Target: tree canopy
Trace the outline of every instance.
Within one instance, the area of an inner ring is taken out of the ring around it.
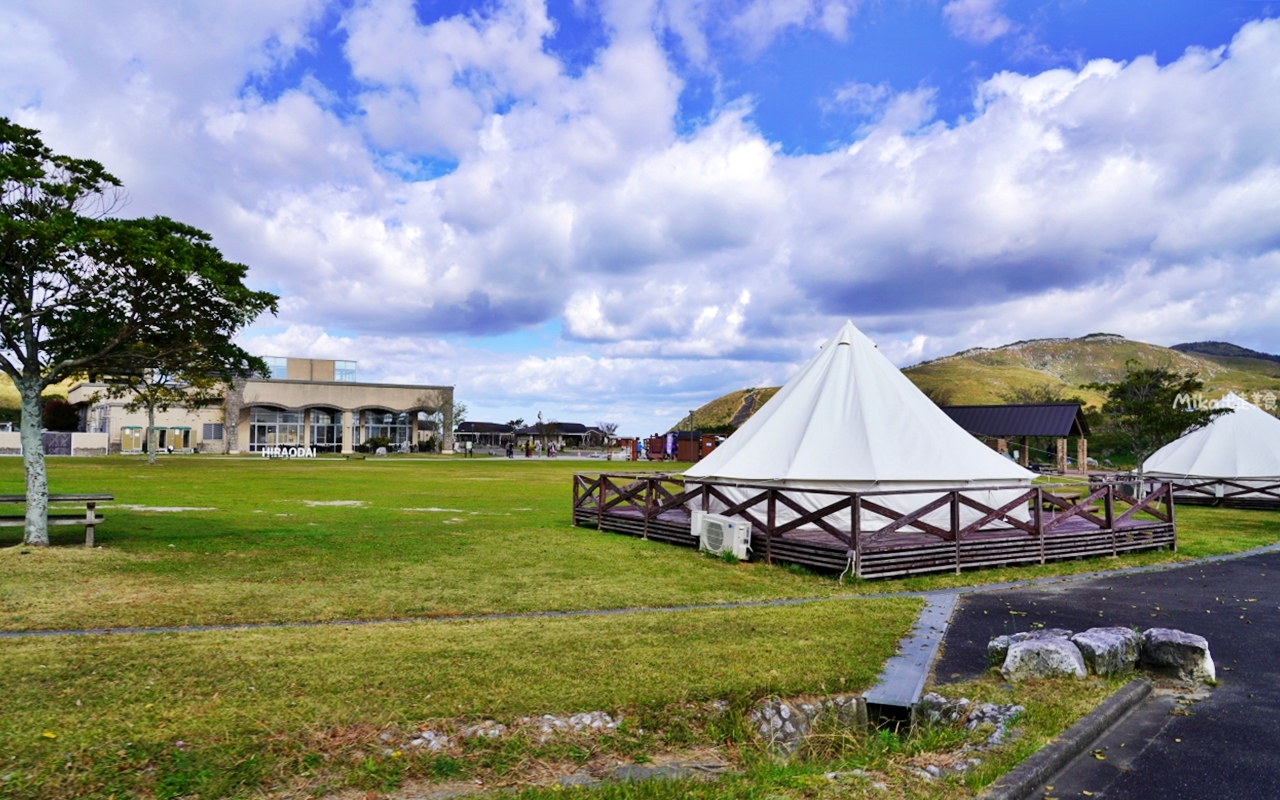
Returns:
[[[1135,361],[1129,361],[1123,378],[1117,382],[1092,384],[1088,387],[1104,393],[1108,397],[1100,412],[1101,428],[1095,432],[1095,438],[1101,446],[1123,450],[1136,457],[1138,473],[1141,478],[1143,462],[1158,449],[1184,435],[1204,426],[1223,413],[1229,413],[1231,409],[1201,409],[1187,406],[1179,401],[1181,396],[1195,395],[1203,389],[1203,383],[1196,374],[1179,372],[1167,367],[1145,367]]]
[[[37,132],[0,117],[0,369],[12,379],[22,400],[21,427],[28,500],[24,542],[47,545],[47,485],[41,440],[41,390],[55,382],[82,374],[129,375],[187,359],[200,360],[232,375],[253,368],[253,359],[232,342],[235,334],[264,311],[275,311],[277,297],[245,287],[246,266],[225,260],[205,232],[168,218],[124,219],[110,217],[124,197],[121,183],[97,162],[56,154],[41,141]]]

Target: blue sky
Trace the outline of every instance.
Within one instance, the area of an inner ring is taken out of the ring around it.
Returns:
[[[725,390],[783,382],[845,318],[852,318],[899,364],[1019,339],[1109,331],[1161,344],[1212,338],[1280,352],[1280,171],[1280,5],[1269,2],[1020,2],[992,0],[728,0],[414,2],[410,0],[232,0],[218,4],[141,0],[112,10],[84,1],[6,3],[0,14],[0,113],[42,130],[56,150],[100,159],[130,187],[130,214],[165,213],[209,230],[226,254],[250,265],[252,281],[282,294],[282,314],[247,331],[245,342],[262,353],[358,359],[366,379],[454,384],[477,418],[545,417],[619,421],[629,433],[656,431]]]

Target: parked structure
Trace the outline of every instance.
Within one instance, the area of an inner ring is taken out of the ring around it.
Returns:
[[[1065,474],[1068,470],[1068,437],[1076,437],[1076,466],[1081,473],[1087,472],[1088,460],[1087,439],[1091,434],[1080,403],[1068,402],[1064,403],[1034,404],[950,406],[941,409],[958,425],[973,435],[987,440],[994,449],[1003,454],[1009,453],[1009,440],[1020,440],[1019,460],[1023,466],[1029,466],[1029,437],[1048,437],[1056,440],[1055,464],[1059,472]]]
[[[306,446],[321,452],[350,453],[371,439],[386,439],[392,449],[416,446],[428,440],[437,440],[441,450],[452,452],[453,387],[358,382],[355,361],[268,357],[269,374],[228,385],[221,404],[203,408],[174,408],[156,414],[157,447],[175,452],[256,453],[272,448]],[[148,439],[146,411],[126,411],[127,399],[105,400],[105,384],[85,382],[71,386],[67,399],[81,410],[82,427],[86,432],[106,434],[110,453],[139,453]]]

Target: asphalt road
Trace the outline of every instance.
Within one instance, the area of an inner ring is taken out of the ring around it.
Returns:
[[[1110,577],[1082,583],[966,595],[952,620],[935,673],[938,684],[974,677],[986,670],[986,644],[992,636],[1045,626],[1081,631],[1091,627],[1108,626],[1175,628],[1207,637],[1221,683],[1201,701],[1185,706],[1172,697],[1156,695],[1110,731],[1097,746],[1104,748],[1105,762],[1087,752],[1049,782],[1054,790],[1034,793],[1033,797],[1090,797],[1110,800],[1280,798],[1280,552],[1151,573]]]

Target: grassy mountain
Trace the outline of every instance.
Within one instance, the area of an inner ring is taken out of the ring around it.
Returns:
[[[1097,333],[1081,337],[1022,341],[995,348],[975,348],[905,368],[904,374],[935,400],[955,405],[1003,403],[1003,396],[1014,391],[1047,388],[1084,399],[1087,405],[1099,406],[1103,398],[1098,392],[1083,388],[1086,383],[1117,381],[1124,373],[1126,363],[1132,359],[1149,366],[1167,366],[1177,370],[1198,373],[1206,386],[1206,395],[1215,398],[1229,389],[1246,397],[1252,393],[1270,391],[1280,398],[1280,358],[1226,343],[1194,343],[1170,348],[1129,340],[1114,334]],[[734,392],[713,401],[695,412],[695,427],[706,430],[732,430],[778,390],[774,389],[753,389]],[[689,421],[687,416],[673,429],[688,430]]]

